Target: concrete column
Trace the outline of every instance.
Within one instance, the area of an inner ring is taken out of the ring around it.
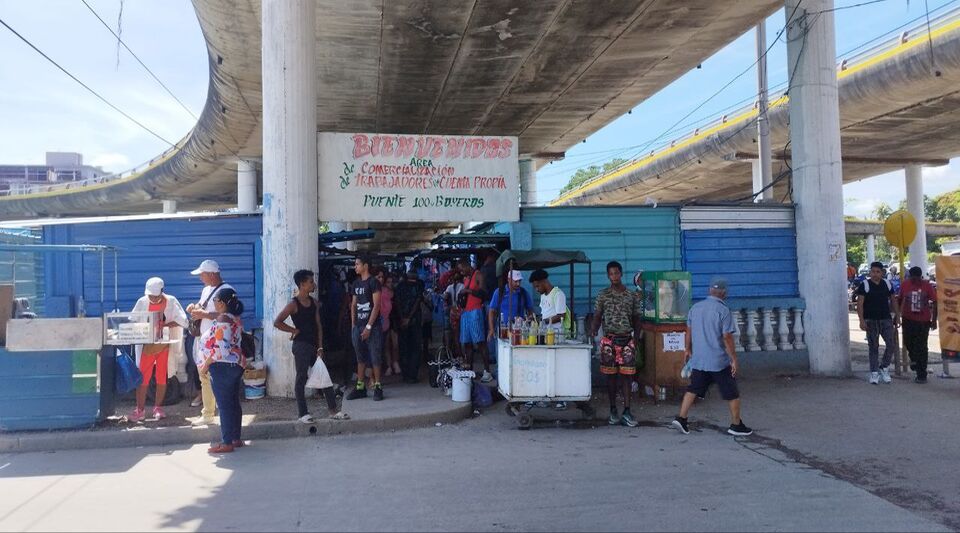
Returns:
[[[761,164],[760,159],[751,159],[752,183],[752,191],[754,195],[753,202],[756,203],[763,201],[764,195],[759,193],[763,187]]]
[[[771,154],[770,131],[768,116],[768,93],[766,43],[765,21],[756,26],[756,43],[758,90],[759,99],[758,104],[758,143],[760,187],[754,190],[766,188],[755,200],[765,202],[773,201],[774,195],[772,188],[772,163]]]
[[[519,177],[521,192],[521,206],[531,206],[536,205],[537,198],[536,168],[534,159],[521,159],[519,162]]]
[[[280,332],[272,327],[272,320],[292,295],[291,276],[296,270],[304,268],[316,270],[318,266],[318,233],[316,105],[315,9],[313,0],[274,0],[261,3],[262,21],[263,168],[263,247],[264,359],[268,367],[267,391],[273,396],[293,396],[295,371],[288,334]],[[251,301],[253,296],[240,295]]]
[[[905,170],[907,210],[913,215],[917,223],[917,236],[909,247],[909,257],[911,265],[921,267],[925,277],[928,269],[926,246],[926,237],[922,174],[922,167],[918,165],[908,165]]]
[[[177,200],[163,200],[163,214],[173,214],[177,213]]]
[[[244,160],[238,160],[237,165],[237,205],[239,213],[253,213],[257,211],[257,167],[256,162]]]
[[[865,239],[866,249],[866,261],[868,264],[872,263],[876,261],[876,240],[875,235],[871,234],[867,234]]]
[[[789,89],[792,160],[800,292],[806,303],[805,324],[811,372],[817,375],[848,375],[850,370],[845,261],[846,257],[838,96],[835,60],[834,0],[786,0],[788,63],[793,73]]]

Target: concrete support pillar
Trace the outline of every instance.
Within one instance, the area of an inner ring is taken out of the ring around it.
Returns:
[[[774,200],[774,192],[772,188],[772,162],[768,110],[767,51],[765,20],[756,26],[756,43],[758,90],[758,143],[760,187],[755,189],[755,192],[763,188],[763,192],[754,199],[759,202],[768,202]]]
[[[917,236],[909,248],[909,259],[912,266],[919,266],[923,271],[923,276],[927,275],[928,264],[927,260],[923,186],[922,179],[922,167],[918,165],[910,165],[905,168],[906,190],[906,201],[907,209],[916,220],[917,224]],[[905,276],[906,272],[901,274]]]
[[[813,374],[837,376],[850,374],[849,335],[845,264],[846,256],[838,98],[833,0],[786,0],[788,64],[793,72],[789,87],[792,160],[800,292],[806,303],[804,322],[809,350],[810,369]]]
[[[757,203],[762,201],[764,197],[760,192],[763,187],[761,164],[760,159],[751,159],[752,183],[752,191],[754,195],[753,202]]]
[[[874,234],[866,235],[865,241],[866,247],[866,261],[868,264],[872,263],[876,261],[876,238]]]
[[[253,213],[257,211],[257,167],[256,162],[244,160],[237,161],[237,205],[239,213]]]
[[[521,159],[519,162],[519,179],[521,191],[521,205],[523,207],[536,205],[537,198],[536,168],[534,159]]]
[[[306,268],[316,271],[318,267],[317,165],[316,110],[315,3],[311,0],[274,0],[261,3],[262,20],[263,168],[263,247],[264,359],[268,367],[267,391],[273,396],[293,396],[295,371],[288,334],[280,332],[272,327],[272,321],[292,295],[291,276],[296,270]],[[252,295],[240,295],[252,304]]]
[[[173,214],[177,213],[177,200],[163,200],[163,214]]]

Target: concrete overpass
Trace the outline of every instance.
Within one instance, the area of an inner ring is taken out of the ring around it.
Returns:
[[[315,2],[316,131],[519,135],[521,152],[530,158],[553,158],[648,98],[781,7],[783,0],[619,0],[604,2],[602,8],[588,0],[545,0],[534,2],[455,0],[319,0]],[[127,214],[159,211],[162,201],[174,201],[179,209],[216,209],[237,206],[239,162],[241,196],[257,198],[260,193],[248,170],[261,159],[263,131],[261,2],[256,0],[205,0],[193,2],[208,48],[210,75],[207,103],[196,127],[182,141],[138,170],[96,182],[39,188],[27,194],[0,197],[0,218],[59,215]],[[442,225],[378,225],[378,239],[363,245],[390,250],[428,242]],[[530,190],[535,186],[531,173],[525,184]]]
[[[950,158],[960,154],[960,9],[933,20],[929,40],[925,24],[900,35],[895,39],[842,61],[837,67],[840,107],[843,181],[851,182],[913,165],[940,166],[948,164]],[[550,205],[600,205],[642,203],[648,196],[664,203],[749,198],[754,189],[752,162],[758,158],[757,137],[757,108],[755,104],[732,113],[685,136],[670,140],[661,148],[644,155],[557,198]],[[788,95],[771,98],[769,116],[774,176],[784,176],[774,188],[774,199],[782,202],[790,188],[789,161],[792,154],[788,144],[790,108]]]
[[[845,222],[846,235],[858,235],[862,236],[879,235],[883,235],[883,222],[879,221],[865,220],[857,220],[847,219]],[[952,223],[933,223],[929,221],[925,223],[926,233],[929,236],[942,237],[960,237],[960,224]]]

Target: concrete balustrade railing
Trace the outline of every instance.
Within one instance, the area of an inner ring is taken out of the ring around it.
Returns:
[[[729,300],[727,304],[734,316],[736,329],[734,336],[738,352],[755,352],[802,351],[807,349],[804,337],[803,317],[805,306],[801,298],[764,298],[762,299],[749,299]]]

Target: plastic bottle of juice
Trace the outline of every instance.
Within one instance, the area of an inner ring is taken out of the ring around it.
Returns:
[[[531,322],[528,330],[528,339],[527,341],[528,345],[537,345],[538,325],[535,318]]]

